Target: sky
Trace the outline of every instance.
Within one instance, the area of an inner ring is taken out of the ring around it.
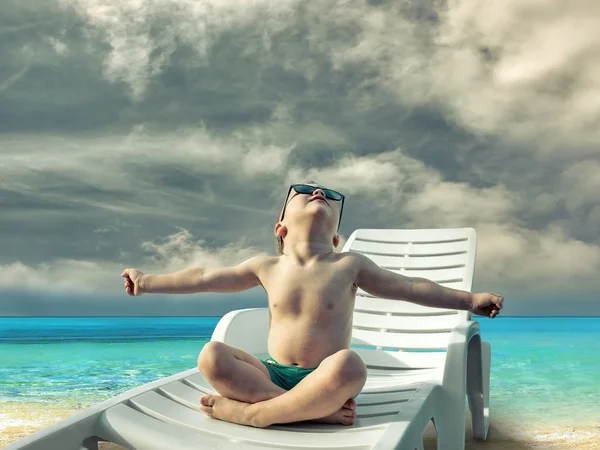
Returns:
[[[342,242],[358,228],[421,228],[474,227],[478,235],[478,250],[473,290],[505,295],[503,315],[600,315],[600,125],[600,3],[594,0],[507,0],[503,2],[457,1],[340,1],[114,0],[4,0],[0,5],[0,315],[221,315],[232,309],[267,305],[265,293],[258,288],[239,294],[158,295],[126,296],[120,276],[124,268],[136,268],[146,273],[167,273],[187,268],[233,266],[256,254],[275,254],[273,228],[289,184],[309,178],[347,195],[341,227]]]

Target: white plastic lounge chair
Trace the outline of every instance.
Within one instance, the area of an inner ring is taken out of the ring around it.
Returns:
[[[5,450],[28,449],[45,450],[96,449],[98,440],[111,441],[132,449],[254,449],[261,448],[302,449],[397,449],[406,450],[423,449],[423,431],[432,419],[438,436],[437,450],[464,450],[467,407],[466,397],[472,416],[473,438],[483,440],[487,438],[489,411],[490,345],[480,340],[479,323],[471,320],[469,312],[425,307],[413,303],[374,298],[359,290],[356,300],[353,329],[353,345],[368,366],[368,377],[365,387],[357,398],[357,421],[352,427],[306,423],[272,426],[264,430],[210,419],[199,410],[199,397],[205,393],[214,392],[196,368],[133,389],[43,429],[9,446]],[[449,287],[471,290],[476,249],[476,235],[473,229],[391,230],[362,230],[354,231],[343,250],[363,253],[385,268],[411,276],[428,278]],[[240,348],[261,357],[267,355],[268,313],[266,308],[233,311],[224,316],[217,325],[212,338]]]

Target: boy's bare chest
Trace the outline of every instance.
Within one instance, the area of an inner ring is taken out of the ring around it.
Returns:
[[[264,286],[267,292],[272,313],[293,314],[321,314],[329,312],[339,312],[352,307],[355,295],[354,283],[355,279],[352,275],[351,270],[344,270],[343,264],[336,265],[319,265],[312,267],[291,267],[283,265],[272,270]]]

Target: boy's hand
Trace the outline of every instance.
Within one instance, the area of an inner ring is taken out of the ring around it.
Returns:
[[[472,302],[469,311],[476,315],[486,316],[492,319],[498,315],[503,306],[503,297],[499,295],[491,293],[481,293],[472,295]]]
[[[125,279],[124,284],[126,292],[130,295],[137,296],[141,296],[144,292],[140,286],[140,282],[145,274],[140,271],[135,269],[125,269],[121,275]]]

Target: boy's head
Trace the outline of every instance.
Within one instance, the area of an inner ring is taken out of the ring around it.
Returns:
[[[301,226],[317,219],[326,234],[330,234],[333,247],[337,247],[339,240],[337,233],[341,221],[344,199],[343,195],[309,180],[299,184],[294,184],[290,186],[285,202],[279,214],[277,224],[275,225],[276,247],[278,254],[283,255],[284,239],[291,227]]]

